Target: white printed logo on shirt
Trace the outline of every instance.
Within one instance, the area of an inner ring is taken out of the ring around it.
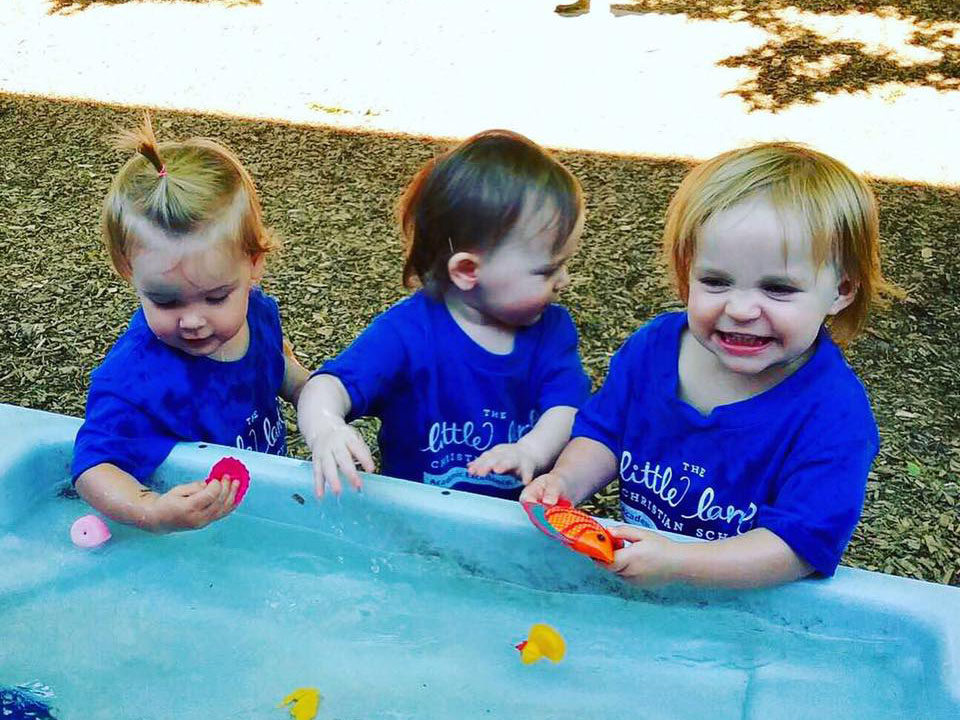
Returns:
[[[465,467],[455,467],[441,475],[423,472],[423,484],[446,488],[453,488],[458,485],[465,483],[488,486],[503,489],[512,489],[522,486],[521,482],[517,477],[510,475],[502,475],[491,473],[482,477],[469,476]]]
[[[434,474],[424,473],[425,481],[429,484],[442,484],[429,482],[426,477],[441,478],[457,467],[464,471],[467,464],[495,445],[495,438],[506,436],[505,443],[515,443],[533,427],[539,417],[535,410],[530,411],[528,422],[519,422],[509,418],[506,411],[483,409],[481,421],[468,420],[460,423],[441,420],[431,424],[426,447],[419,448],[421,452],[433,454],[433,458],[429,463],[430,468],[438,472]],[[479,478],[470,478],[468,481],[504,487],[497,483],[485,483]],[[520,483],[516,482],[507,487],[515,487]]]
[[[653,522],[644,510],[651,512],[658,518],[663,529],[676,532],[684,532],[684,520],[691,520],[713,526],[724,522],[732,534],[741,534],[751,529],[758,509],[756,503],[750,502],[745,509],[717,501],[715,488],[711,484],[703,487],[692,512],[682,513],[677,510],[690,491],[694,483],[701,485],[701,479],[706,477],[706,469],[694,463],[682,462],[682,471],[675,474],[672,466],[644,461],[642,468],[639,462],[635,463],[632,454],[626,450],[622,452],[620,466],[621,496],[624,518],[628,518],[628,510],[649,522]],[[709,540],[721,535],[711,530]],[[704,533],[697,531],[696,536],[708,537]]]
[[[265,416],[261,419],[258,411],[254,411],[246,420],[247,428],[245,432],[237,435],[235,444],[237,448],[266,453],[285,455],[285,424],[278,406],[273,417]]]

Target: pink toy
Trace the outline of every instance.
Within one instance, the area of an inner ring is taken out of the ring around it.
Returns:
[[[249,487],[250,477],[248,470],[240,460],[232,457],[224,457],[215,464],[204,483],[208,483],[214,480],[221,480],[227,474],[231,481],[238,480],[239,482],[235,497],[235,504],[237,505],[241,502]]]
[[[111,538],[111,533],[107,525],[96,515],[90,514],[78,518],[71,527],[70,534],[72,542],[79,547],[90,549],[98,547]]]

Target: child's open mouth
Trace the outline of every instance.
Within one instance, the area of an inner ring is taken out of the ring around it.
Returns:
[[[754,354],[760,352],[774,342],[773,337],[760,336],[741,333],[732,333],[716,331],[716,334],[722,347],[727,351],[736,354]]]

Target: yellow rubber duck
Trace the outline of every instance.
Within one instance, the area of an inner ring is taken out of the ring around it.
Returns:
[[[527,639],[515,646],[521,652],[521,659],[524,664],[531,664],[537,661],[542,657],[546,657],[555,663],[561,662],[565,654],[565,641],[558,631],[546,624],[539,623],[533,625],[530,630]]]
[[[304,687],[295,690],[286,696],[282,702],[277,707],[281,708],[292,703],[289,711],[294,720],[313,720],[316,716],[323,697],[316,688],[308,687]]]

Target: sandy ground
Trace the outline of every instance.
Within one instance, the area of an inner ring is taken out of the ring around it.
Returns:
[[[887,85],[871,91],[826,97],[816,105],[795,106],[777,113],[747,111],[742,99],[728,93],[749,75],[745,69],[719,67],[719,61],[765,43],[767,33],[746,23],[691,21],[682,16],[653,14],[616,17],[595,0],[593,13],[566,19],[552,13],[553,0],[266,0],[198,3],[138,1],[90,4],[81,10],[51,13],[54,0],[1,0],[0,5],[0,91],[278,119],[286,121],[459,138],[493,125],[514,128],[549,146],[641,154],[650,157],[704,158],[736,145],[760,139],[790,139],[809,143],[874,176],[960,186],[960,93]],[[910,62],[904,36],[910,24],[897,19],[852,16],[827,20],[838,37],[857,38],[896,49]]]

